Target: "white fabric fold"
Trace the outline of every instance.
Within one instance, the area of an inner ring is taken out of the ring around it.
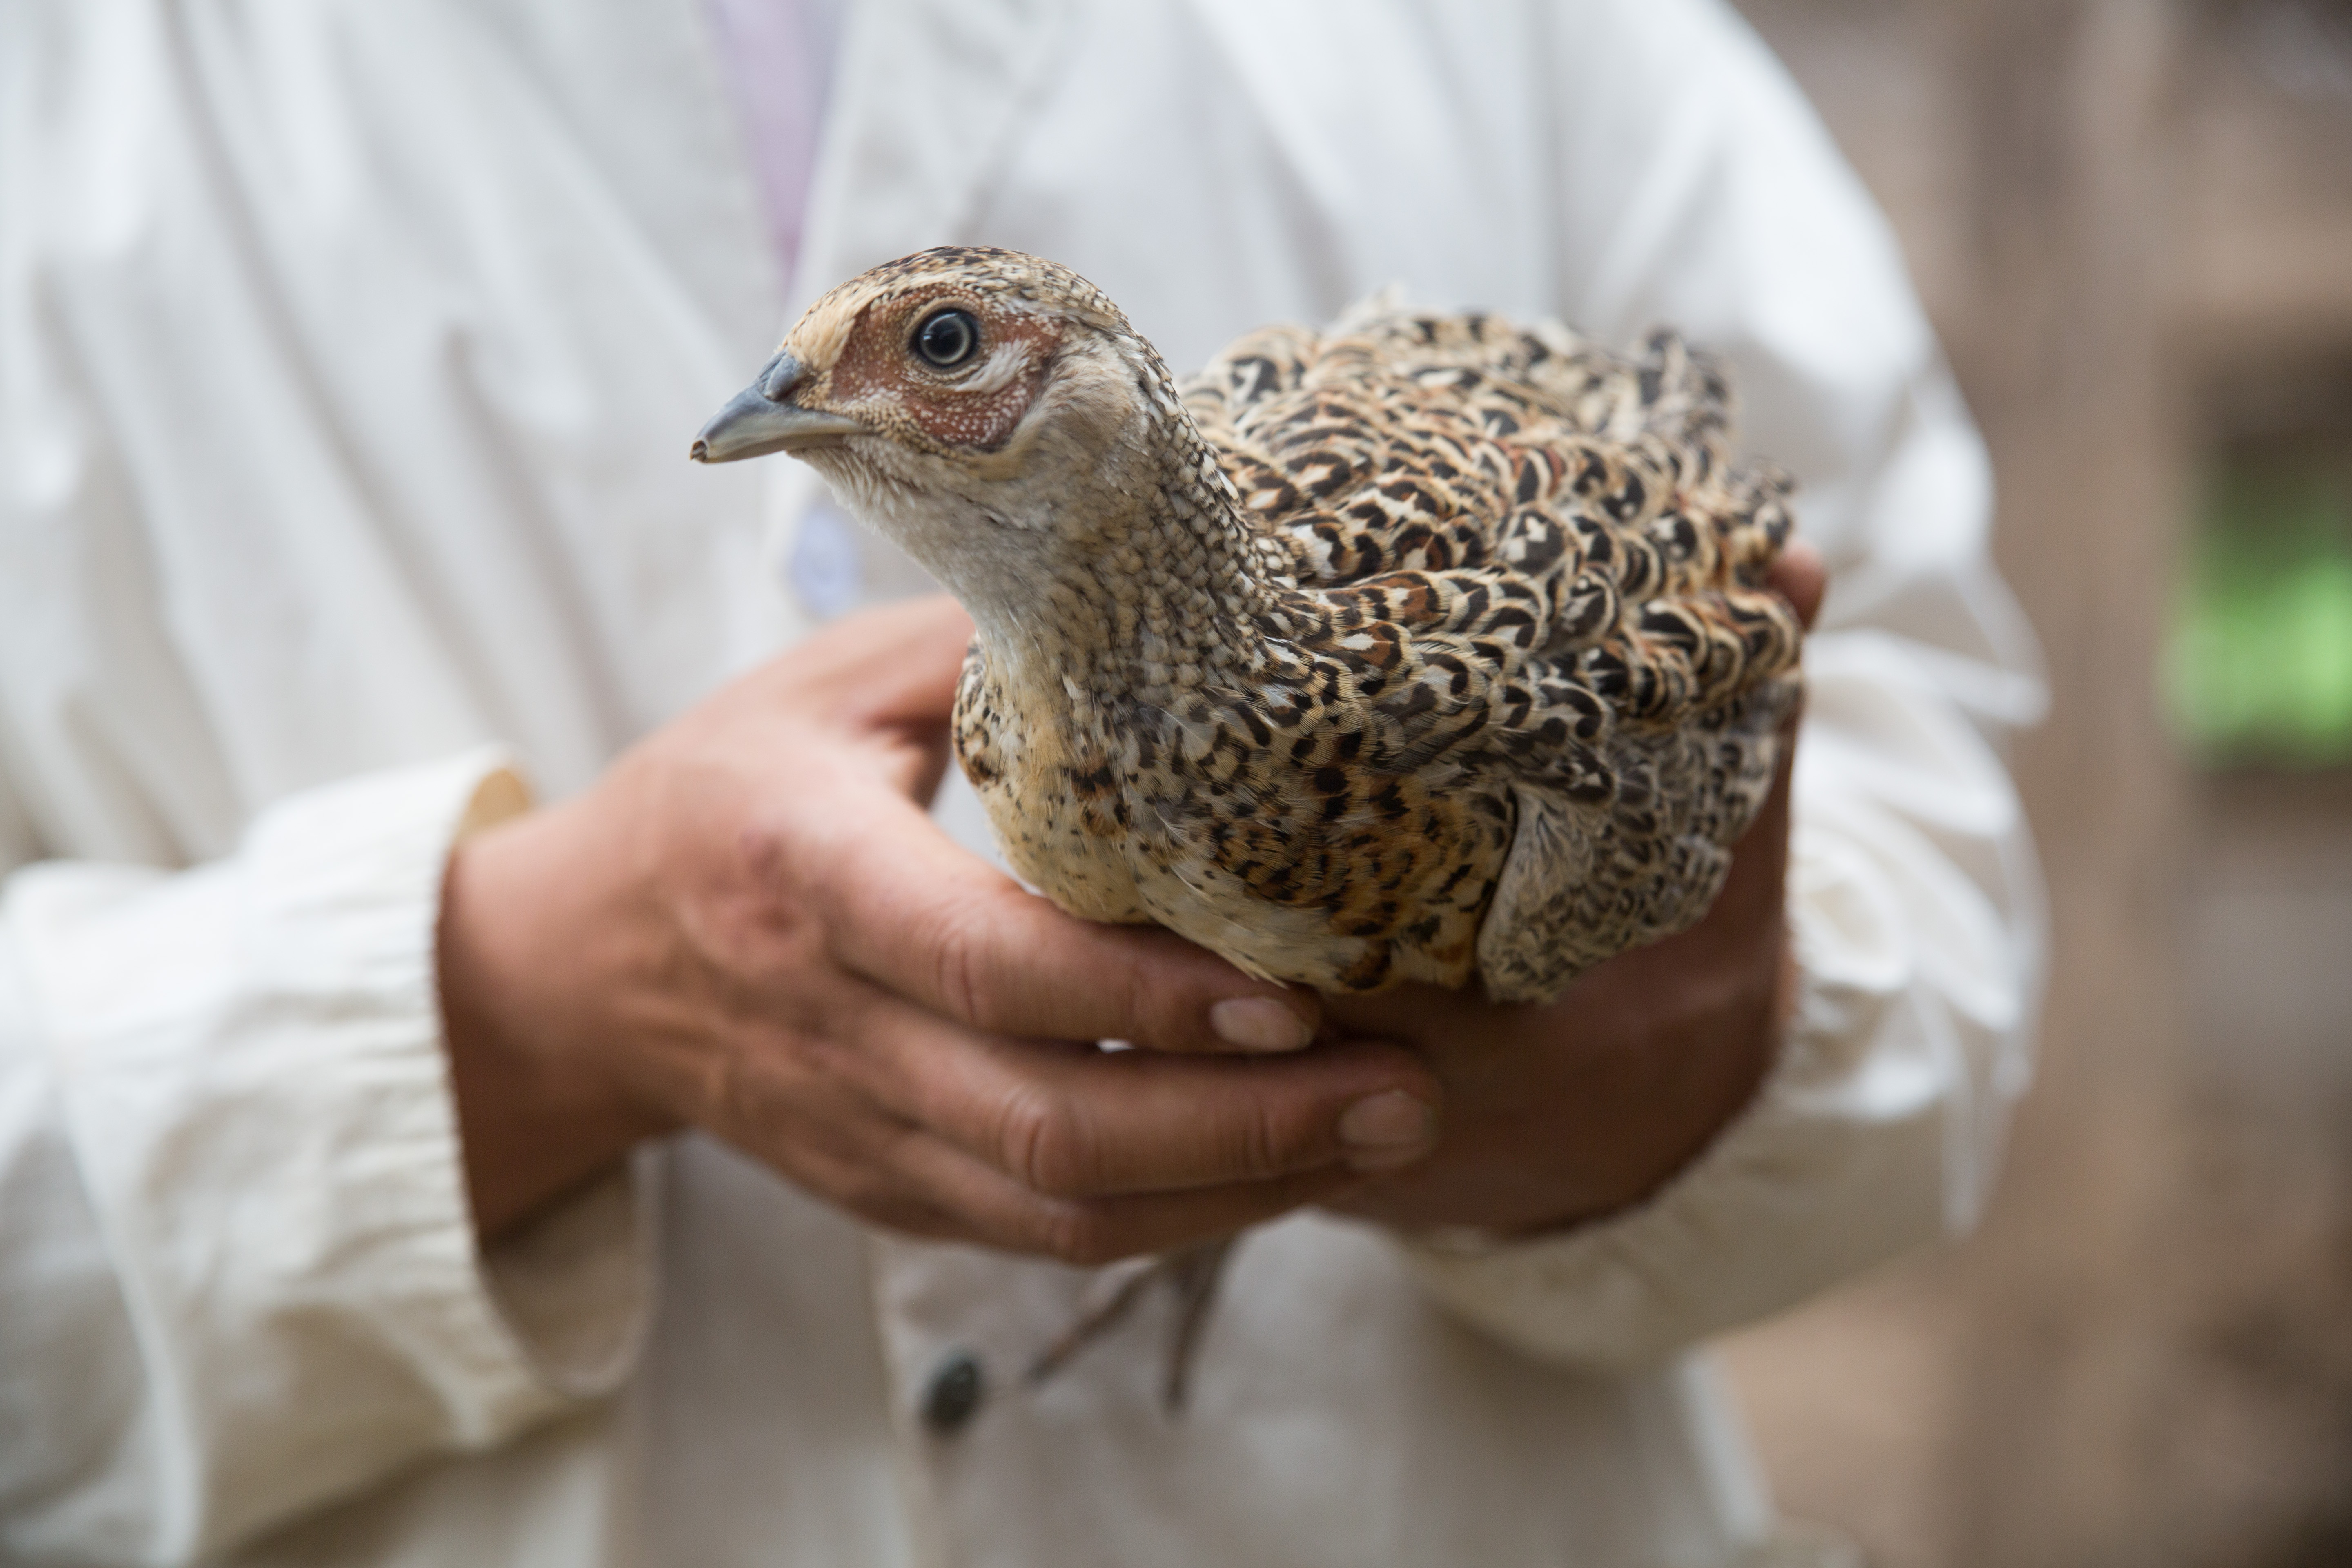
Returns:
[[[278,1517],[365,1485],[424,1451],[485,1447],[619,1378],[646,1300],[632,1199],[609,1184],[551,1215],[504,1250],[499,1271],[513,1312],[501,1311],[476,1253],[433,978],[433,936],[447,850],[504,755],[488,750],[305,792],[264,813],[236,854],[190,872],[45,862],[7,883],[4,938],[17,1005],[0,1024],[9,1082],[42,1078],[120,1294],[121,1317],[141,1371],[136,1442],[111,1447],[97,1434],[77,1447],[103,1459],[64,1487],[54,1506],[69,1508],[82,1489],[112,1489],[121,1557],[175,1562],[208,1552]],[[41,1510],[10,1519],[11,1531],[41,1535]]]

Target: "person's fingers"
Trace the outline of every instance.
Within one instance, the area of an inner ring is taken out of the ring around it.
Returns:
[[[855,1024],[855,1069],[866,1091],[897,1116],[929,1129],[1037,1194],[1071,1199],[1248,1184],[1333,1166],[1360,1171],[1393,1168],[1423,1154],[1435,1142],[1439,1090],[1424,1065],[1397,1047],[1366,1042],[1283,1057],[1240,1058],[1117,1052],[977,1035],[900,999],[876,994]]]
[[[1805,629],[1811,630],[1826,590],[1828,571],[1819,550],[1802,538],[1790,538],[1767,573],[1767,584],[1789,601]]]
[[[1331,1037],[1348,1041],[1380,1038],[1406,1040],[1419,1045],[1439,1036],[1465,1035],[1474,1041],[1473,1048],[1483,1048],[1490,1042],[1505,1049],[1509,1021],[1519,1008],[1489,1002],[1475,982],[1460,991],[1414,983],[1375,993],[1332,996],[1325,1002]]]
[[[820,1194],[876,1224],[919,1237],[971,1242],[1083,1266],[1097,1266],[1224,1236],[1307,1205],[1336,1197],[1362,1179],[1340,1166],[1256,1182],[1172,1193],[1071,1199],[1039,1193],[967,1151],[922,1129],[902,1128],[877,1143],[868,1159],[854,1162],[829,1157],[815,1162],[802,1180]]]
[[[982,1033],[1025,1037],[1128,1041],[1161,1051],[1276,1052],[1302,1048],[1312,1039],[1320,1016],[1312,994],[1245,976],[1215,956],[1160,929],[1104,925],[1067,916],[969,854],[904,801],[875,800],[827,836],[806,885],[842,964]]]
[[[972,626],[968,616],[950,595],[936,595],[895,603],[840,618],[764,667],[750,679],[764,699],[780,700],[849,725],[944,724],[950,711]]]
[[[860,1071],[880,1058],[957,1059],[977,1045],[1047,1058],[1100,1057],[1089,1047],[977,1040],[876,990],[864,1008],[849,1003],[835,1010],[846,1033],[759,1044],[741,1039],[727,1056],[733,1066],[710,1086],[705,1125],[815,1194],[877,1224],[919,1236],[973,1242],[1080,1263],[1097,1263],[1206,1239],[1335,1195],[1364,1179],[1354,1164],[1328,1158],[1310,1168],[1165,1191],[1097,1192],[1051,1130],[1033,1136],[1017,1110],[1001,1125],[1006,1140],[974,1149],[894,1107],[892,1071]],[[1260,1063],[1169,1059],[1163,1065],[1248,1073]],[[1423,1083],[1425,1077],[1409,1063],[1405,1072],[1370,1081]],[[1172,1107],[1180,1122],[1193,1108]]]

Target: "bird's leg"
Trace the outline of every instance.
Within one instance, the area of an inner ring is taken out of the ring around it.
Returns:
[[[1034,1387],[1054,1375],[1086,1348],[1123,1321],[1153,1282],[1167,1282],[1176,1295],[1176,1315],[1170,1332],[1162,1384],[1163,1406],[1171,1415],[1181,1412],[1186,1401],[1193,1360],[1214,1302],[1223,1269],[1237,1237],[1228,1237],[1158,1257],[1143,1263],[1106,1270],[1098,1277],[1075,1319],[1031,1364],[1025,1381]]]
[[[1214,1305],[1223,1274],[1237,1237],[1228,1237],[1171,1255],[1165,1261],[1178,1297],[1177,1317],[1171,1327],[1163,1372],[1163,1409],[1171,1415],[1182,1412],[1187,1400],[1191,1373],[1197,1349]]]
[[[1075,1316],[1057,1337],[1033,1361],[1024,1380],[1033,1386],[1048,1380],[1081,1351],[1123,1320],[1168,1260],[1163,1258],[1132,1262],[1102,1269],[1091,1283]]]

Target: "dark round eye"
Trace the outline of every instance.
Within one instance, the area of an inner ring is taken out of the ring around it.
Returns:
[[[973,315],[961,309],[945,309],[927,318],[917,330],[913,346],[925,361],[937,367],[950,367],[965,362],[976,352],[980,339],[979,325]]]

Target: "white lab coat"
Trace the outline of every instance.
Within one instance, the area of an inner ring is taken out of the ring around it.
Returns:
[[[2026,1067],[2041,940],[2031,849],[1991,742],[2039,702],[2029,639],[1987,563],[1988,469],[1880,219],[1778,67],[1716,1],[874,0],[850,16],[798,275],[782,286],[695,0],[18,1],[0,11],[0,866],[14,866],[0,919],[0,1552],[10,1561],[402,1564],[1717,1564],[1748,1559],[1771,1534],[1770,1509],[1691,1344],[1973,1218]],[[580,788],[624,744],[841,605],[905,586],[907,569],[845,531],[797,464],[698,469],[683,447],[815,291],[878,260],[941,240],[997,242],[1061,258],[1104,286],[1180,367],[1265,320],[1318,320],[1391,279],[1424,300],[1559,315],[1613,342],[1671,321],[1734,363],[1752,441],[1801,479],[1801,521],[1838,574],[1809,662],[1790,901],[1806,979],[1798,1026],[1759,1100],[1682,1177],[1638,1212],[1538,1243],[1417,1245],[1318,1215],[1266,1227],[1243,1247],[1181,1424],[1155,1408],[1156,1321],[1030,1396],[1007,1373],[1062,1321],[1082,1277],[1057,1267],[876,1237],[706,1141],[678,1141],[483,1260],[470,1240],[429,968],[439,868],[484,780],[511,757],[551,795]],[[953,1349],[976,1353],[996,1391],[954,1435],[917,1421],[927,1377]]]

